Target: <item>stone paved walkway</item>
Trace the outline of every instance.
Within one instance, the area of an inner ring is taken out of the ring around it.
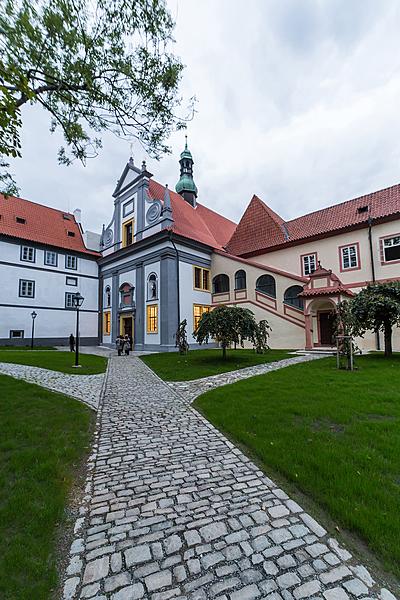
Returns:
[[[105,375],[104,373],[93,375],[72,375],[45,369],[38,367],[0,362],[0,373],[12,376],[18,379],[22,379],[30,383],[34,383],[51,390],[71,396],[83,402],[96,410],[98,406]]]
[[[318,354],[310,354],[306,355],[296,356],[278,361],[261,364],[216,375],[189,381],[181,381],[168,382],[168,385],[190,403],[198,396],[214,388],[233,383],[240,380],[260,375],[292,365],[322,358],[326,358],[328,355]]]
[[[261,472],[258,468],[165,384],[140,359],[112,357],[110,361],[104,399],[98,415],[93,456],[90,460],[85,500],[75,527],[76,537],[72,543],[64,590],[64,599],[127,600],[141,599],[166,600],[173,598],[181,600],[247,600],[266,598],[273,600],[299,600],[312,597],[327,600],[345,600],[349,598],[393,600],[394,596],[376,585],[367,570],[353,561],[352,557],[326,534],[325,530]]]

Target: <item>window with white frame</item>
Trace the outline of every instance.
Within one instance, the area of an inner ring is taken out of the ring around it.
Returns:
[[[25,246],[21,246],[21,253],[20,257],[21,261],[30,262],[35,262],[35,250],[33,247]]]
[[[74,308],[73,299],[77,292],[66,292],[65,295],[65,308]]]
[[[34,298],[35,294],[35,282],[31,280],[21,280],[23,279],[19,280],[19,296],[22,297]]]
[[[76,270],[77,268],[77,257],[73,255],[66,255],[65,262],[65,267],[68,269]]]
[[[78,284],[78,277],[66,276],[66,285],[71,286],[77,286]]]
[[[53,251],[46,250],[45,252],[44,259],[44,263],[49,266],[57,266],[57,253]]]
[[[397,235],[390,238],[383,239],[383,244],[384,262],[396,261],[400,260],[400,235]]]
[[[341,255],[342,270],[358,268],[359,264],[358,249],[357,245],[353,244],[354,245],[345,246],[340,248]]]
[[[302,261],[303,275],[307,276],[311,274],[316,270],[317,258],[316,253],[312,253],[314,254],[304,255],[302,257]]]
[[[24,330],[10,330],[10,339],[20,339],[24,338]]]

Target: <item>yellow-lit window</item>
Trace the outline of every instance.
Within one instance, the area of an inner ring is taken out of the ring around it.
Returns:
[[[209,269],[207,269],[195,266],[194,269],[194,288],[199,290],[210,291],[210,273]]]
[[[199,324],[201,317],[204,313],[208,313],[210,310],[210,306],[203,305],[199,305],[195,304],[194,306],[193,304],[193,320],[194,330],[196,330]]]
[[[129,221],[128,221],[123,224],[123,234],[122,243],[123,247],[129,246],[133,243],[134,227],[134,221],[133,219]]]
[[[105,335],[110,335],[111,331],[111,315],[110,311],[106,311],[108,312],[104,312],[103,317],[103,331]]]
[[[154,304],[152,305],[148,305],[147,308],[147,333],[157,333],[158,331],[158,305]]]

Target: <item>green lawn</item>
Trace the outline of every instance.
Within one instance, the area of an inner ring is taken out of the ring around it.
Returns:
[[[30,350],[31,350],[30,346],[21,346],[3,345],[5,346],[0,346],[0,350],[23,351]],[[35,352],[37,350],[55,350],[55,348],[51,346],[35,346],[34,348]]]
[[[223,361],[221,349],[206,349],[204,350],[190,350],[187,355],[181,355],[177,352],[169,353],[160,353],[140,356],[140,358],[164,380],[169,381],[184,381],[196,379],[251,366],[280,360],[289,357],[290,350],[270,350],[263,354],[257,354],[251,349],[227,350],[227,359]]]
[[[334,357],[293,366],[208,392],[196,400],[195,405],[213,424],[246,449],[260,462],[267,474],[276,476],[305,494],[326,510],[335,523],[357,534],[370,548],[386,567],[399,577],[400,571],[400,354],[388,360],[381,356],[371,355],[357,358],[358,372],[336,371]]]
[[[101,373],[105,371],[108,360],[104,357],[80,353],[79,357],[79,362],[82,368],[73,368],[75,357],[75,353],[52,350],[22,350],[18,352],[13,350],[0,348],[0,362],[14,363],[40,367],[56,371],[72,374],[84,375]]]
[[[77,401],[1,374],[0,379],[0,538],[1,542],[0,561],[0,599],[5,600],[48,600],[57,584],[56,555],[57,551],[56,535],[65,520],[65,509],[69,493],[77,471],[86,456],[94,423],[94,414],[85,406]]]

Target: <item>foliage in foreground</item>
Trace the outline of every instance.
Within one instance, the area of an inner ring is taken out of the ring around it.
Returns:
[[[175,346],[178,350],[180,355],[186,355],[189,350],[189,345],[187,339],[187,333],[186,329],[187,325],[187,321],[185,318],[179,325],[178,329],[175,335]]]
[[[5,600],[49,600],[57,583],[56,558],[56,533],[59,526],[64,521],[67,498],[75,477],[77,466],[84,457],[88,449],[94,419],[90,410],[77,401],[30,384],[1,375],[0,380],[0,536],[2,548],[0,554],[0,597]]]
[[[345,528],[359,535],[383,562],[387,568],[400,576],[400,516],[398,508],[400,503],[399,467],[400,443],[400,354],[394,354],[392,358],[385,358],[381,355],[362,356],[357,359],[358,371],[336,371],[334,357],[289,367],[208,392],[195,401],[195,405],[217,427],[259,459],[269,477],[283,477],[289,492],[297,488],[323,507],[340,528]]]
[[[129,2],[122,0],[5,0],[0,7],[0,166],[7,168],[6,158],[21,156],[20,132],[22,125],[21,107],[28,104],[38,104],[49,114],[51,121],[50,131],[61,130],[66,146],[59,149],[59,162],[68,164],[74,159],[85,160],[96,155],[101,145],[100,132],[110,131],[126,138],[137,139],[156,157],[169,150],[165,142],[173,130],[184,127],[184,121],[175,115],[179,104],[178,87],[183,67],[179,59],[169,52],[174,24],[163,0],[136,0]],[[6,172],[0,176],[1,187],[11,193],[15,192],[10,174]]]
[[[393,328],[400,325],[400,282],[393,282],[381,284],[372,284],[363,289],[352,300],[344,301],[339,305],[339,327],[346,331],[346,335],[351,335],[354,337],[361,337],[369,330],[376,332],[382,331],[384,334],[384,349],[385,356],[391,356],[393,352],[392,345]]]
[[[219,343],[222,349],[223,358],[225,359],[227,355],[227,349],[232,345],[243,347],[246,340],[251,341],[257,353],[262,353],[268,349],[268,340],[270,328],[266,320],[257,323],[254,314],[250,309],[233,306],[222,305],[215,308],[209,312],[203,313],[200,320],[197,328],[192,334],[199,344],[208,343],[211,338]]]

